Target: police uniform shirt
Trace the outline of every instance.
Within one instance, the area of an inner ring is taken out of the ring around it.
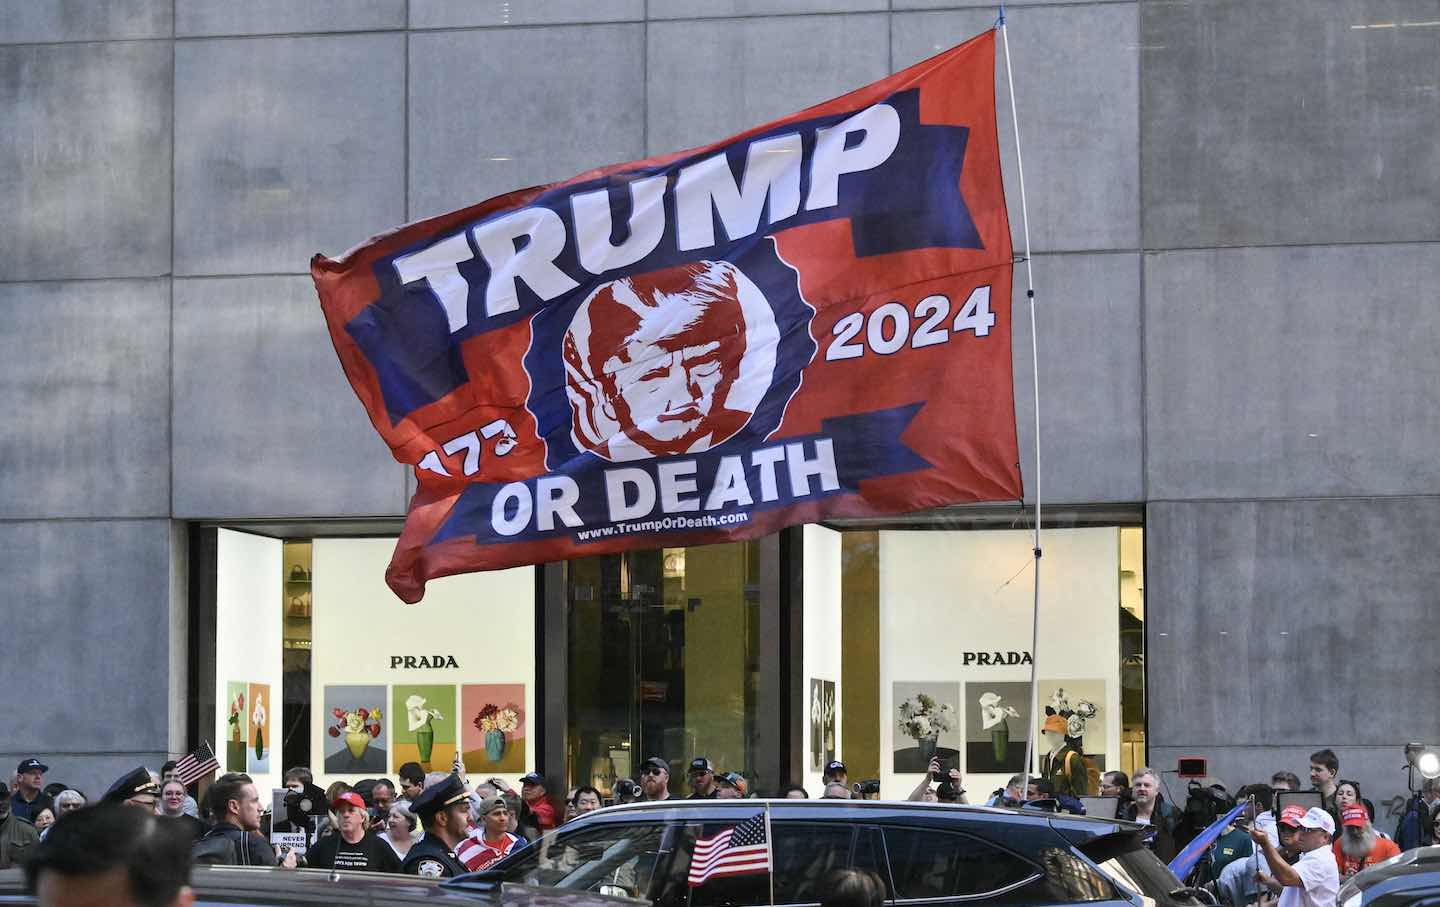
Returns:
[[[401,867],[401,872],[426,878],[446,878],[461,875],[468,872],[465,866],[458,861],[454,854],[435,835],[429,835],[412,846]]]
[[[367,833],[357,842],[353,844],[347,842],[337,833],[320,840],[306,855],[307,863],[310,867],[328,869],[393,873],[401,872],[401,864],[393,849],[374,834]]]

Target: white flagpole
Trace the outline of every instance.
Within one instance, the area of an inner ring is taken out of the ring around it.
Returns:
[[[767,858],[769,865],[769,901],[770,907],[775,907],[774,879],[775,864],[774,857],[774,843],[771,831],[771,811],[770,804],[767,799],[764,804],[766,846],[767,850]]]
[[[1022,214],[1022,224],[1027,283],[1027,298],[1030,304],[1035,433],[1035,469],[1033,480],[1035,495],[1035,511],[1033,533],[1033,598],[1032,607],[1031,690],[1023,781],[1025,786],[1022,795],[1027,792],[1034,764],[1039,692],[1037,681],[1040,586],[1040,561],[1042,554],[1040,539],[1042,508],[1041,485],[1041,456],[1037,318],[1027,206],[1017,107],[1005,13],[1001,5],[998,23],[1004,49],[1006,73],[1011,103]]]

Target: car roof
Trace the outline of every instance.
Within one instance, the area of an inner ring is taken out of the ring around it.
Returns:
[[[1384,883],[1404,879],[1397,887],[1402,888],[1421,888],[1440,887],[1440,846],[1426,846],[1412,849],[1364,870],[1347,883],[1347,888],[1363,891],[1376,888]]]
[[[1040,825],[1063,826],[1067,834],[1087,838],[1141,827],[1122,820],[1094,818],[1032,809],[886,800],[795,799],[672,799],[661,801],[647,801],[606,807],[584,815],[561,827],[567,829],[594,822],[631,821],[638,819],[675,820],[702,816],[708,819],[723,820],[753,815],[757,809],[767,808],[774,818],[785,820],[813,819],[839,821],[890,821],[970,824],[991,821]]]
[[[474,903],[476,895],[441,886],[438,881],[407,875],[313,869],[198,865],[193,868],[191,886],[200,900],[237,898],[253,904],[451,904]],[[635,901],[582,892],[508,883],[502,886],[498,904],[507,907],[620,907]],[[0,904],[20,896],[20,903],[32,903],[24,894],[24,875],[18,870],[0,872]],[[486,898],[493,904],[498,903],[492,891]]]

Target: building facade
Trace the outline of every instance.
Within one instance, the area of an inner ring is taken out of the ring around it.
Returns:
[[[308,276],[308,257],[339,253],[375,231],[588,168],[711,141],[882,77],[986,29],[995,9],[954,0],[369,0],[355,3],[223,4],[212,0],[125,0],[88,7],[45,0],[18,5],[0,22],[0,395],[12,415],[0,435],[0,577],[5,578],[6,629],[0,633],[7,761],[41,754],[56,774],[92,791],[139,761],[155,764],[202,739],[253,744],[253,727],[281,750],[288,730],[325,748],[328,686],[384,687],[389,742],[419,751],[426,730],[393,708],[396,690],[450,684],[457,716],[429,730],[463,750],[469,713],[516,698],[529,721],[525,759],[572,782],[623,773],[623,741],[679,759],[704,745],[772,783],[801,778],[831,737],[841,758],[873,760],[876,777],[907,788],[896,702],[909,682],[953,682],[967,720],[970,676],[898,671],[901,633],[920,638],[938,590],[968,590],[964,614],[983,613],[997,588],[971,555],[1025,527],[1021,506],[966,509],[874,524],[798,528],[755,543],[670,550],[467,579],[463,610],[367,612],[369,639],[402,640],[377,668],[344,673],[346,653],[367,651],[361,638],[325,645],[320,591],[303,584],[364,575],[405,511],[413,477],[388,455],[343,379]],[[1036,657],[1043,679],[1099,679],[1118,736],[1102,744],[1119,765],[1202,754],[1232,787],[1283,769],[1303,774],[1309,752],[1330,745],[1383,814],[1405,793],[1402,745],[1440,741],[1440,719],[1423,705],[1440,647],[1434,616],[1440,568],[1427,548],[1440,522],[1440,420],[1432,351],[1440,341],[1440,9],[1433,0],[1120,0],[1013,4],[1008,9],[1040,311],[1039,354],[1045,499],[1056,503],[1044,569],[1062,596],[1110,609],[1091,678]],[[418,658],[459,654],[429,641],[455,627],[518,660],[501,675],[421,666]],[[1033,473],[1029,311],[1019,293],[1014,311],[1017,420],[1028,488]],[[223,623],[272,595],[280,607],[278,645],[250,647],[245,623]],[[1081,595],[1079,575],[1051,565],[1075,547],[1074,567],[1112,568],[1114,595]],[[1012,225],[1020,227],[1013,131],[1000,118]],[[243,741],[230,741],[231,684],[244,685]],[[307,681],[297,671],[301,624],[314,635]],[[987,626],[971,618],[956,630],[955,654]],[[629,669],[585,657],[629,651]],[[291,704],[306,703],[303,725],[284,722]],[[1143,563],[1120,564],[1143,535]],[[332,585],[348,604],[366,591]]]

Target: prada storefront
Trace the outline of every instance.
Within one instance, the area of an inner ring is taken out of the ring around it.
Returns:
[[[797,782],[818,796],[824,764],[837,757],[848,764],[850,780],[879,779],[883,797],[907,796],[933,756],[964,773],[970,801],[981,799],[1023,765],[1026,739],[1040,730],[1047,706],[1070,719],[1072,736],[1096,768],[1131,770],[1145,759],[1143,535],[1137,514],[1061,512],[1045,528],[1039,646],[1031,646],[1031,535],[1015,514],[957,508],[867,524],[810,525],[747,542],[640,551],[435,580],[419,605],[400,603],[383,580],[399,526],[345,524],[204,526],[193,529],[190,736],[214,745],[224,769],[251,772],[261,788],[279,785],[286,767],[309,765],[320,783],[389,775],[409,760],[446,771],[458,753],[472,776],[508,778],[538,769],[568,787],[590,783],[605,792],[654,754],[672,763],[672,791],[684,792],[685,762],[706,755],[719,770],[742,772],[761,793]],[[1031,715],[1031,662],[1037,669],[1039,710]]]

